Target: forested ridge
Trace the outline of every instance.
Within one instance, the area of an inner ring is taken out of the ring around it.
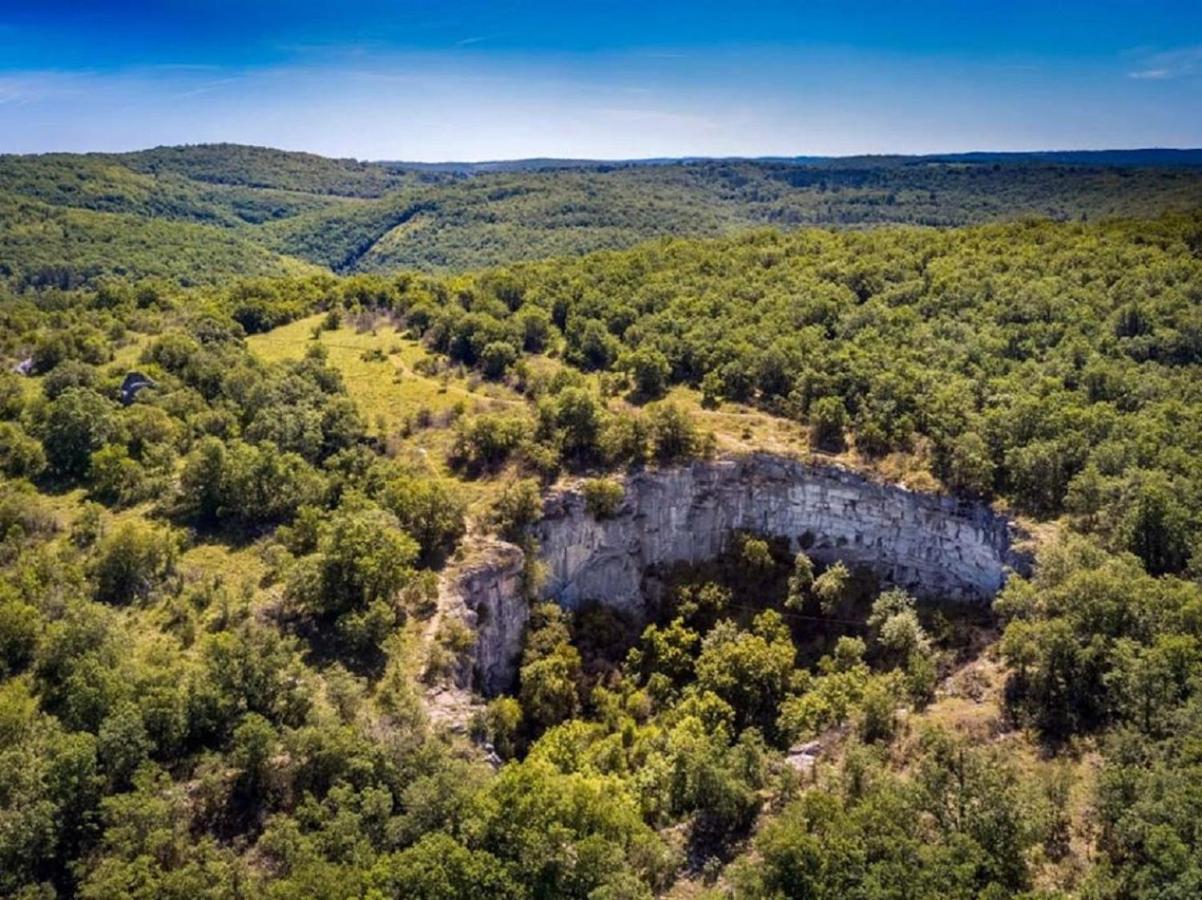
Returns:
[[[1192,171],[926,166],[833,169],[782,163],[713,163],[464,176],[226,148],[235,178],[206,151],[182,149],[82,162],[72,191],[73,158],[2,159],[5,285],[0,299],[0,894],[22,897],[903,897],[1194,897],[1202,887],[1202,694],[1202,228]],[[1031,578],[1012,577],[991,608],[918,601],[840,563],[824,566],[762,534],[736,533],[719,559],[658,573],[666,602],[652,622],[638,623],[598,603],[571,613],[537,600],[540,574],[525,526],[540,514],[542,490],[564,478],[580,482],[593,517],[614,514],[627,472],[761,445],[980,500],[1021,518],[1038,554]],[[531,613],[513,692],[447,708],[475,635],[442,606],[438,578],[496,535],[525,546]],[[399,271],[336,275],[300,260],[305,242],[352,267]],[[404,220],[363,249],[383,209]],[[665,229],[728,236],[643,239]],[[882,228],[809,228],[811,221]]]
[[[1031,217],[1073,220],[1152,215],[1195,208],[1202,202],[1202,178],[1195,155],[1165,151],[1129,151],[1106,154],[971,154],[959,156],[776,160],[663,160],[621,163],[539,160],[510,164],[445,164],[369,163],[230,144],[159,148],[124,154],[0,156],[0,223],[5,233],[22,234],[53,218],[60,227],[40,230],[36,243],[13,239],[0,247],[0,275],[14,285],[78,286],[108,273],[131,277],[164,274],[186,286],[227,276],[270,274],[303,261],[344,273],[415,269],[433,272],[461,271],[520,260],[624,248],[660,235],[717,236],[759,226],[794,228],[813,225],[858,228],[891,223],[945,227]],[[204,273],[126,238],[126,231],[152,233],[163,242],[189,245],[206,263]],[[88,213],[112,213],[136,218],[113,220]]]

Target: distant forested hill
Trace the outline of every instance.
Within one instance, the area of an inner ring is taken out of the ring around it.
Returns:
[[[419,178],[415,174],[398,167],[346,159],[328,159],[314,154],[232,144],[165,147],[119,155],[111,158],[137,171],[153,174],[172,173],[200,182],[348,197],[378,197]]]
[[[765,225],[789,228],[810,225],[846,227],[904,224],[944,227],[1030,217],[1070,220],[1151,215],[1202,207],[1202,155],[1195,151],[1109,151],[1097,153],[969,154],[924,158],[890,157],[758,160],[651,160],[615,163],[549,159],[470,164],[366,163],[256,147],[223,144],[160,148],[128,154],[0,156],[1,270],[16,287],[40,278],[51,258],[63,283],[82,283],[107,274],[156,274],[186,282],[285,269],[298,259],[344,273],[402,270],[456,271],[514,261],[629,247],[647,238],[666,235],[712,236]],[[51,234],[51,245],[21,238],[32,233]],[[186,242],[188,253],[171,249]]]
[[[275,254],[227,229],[191,222],[49,205],[37,201],[0,195],[0,277],[19,289],[42,287],[72,288],[93,283],[100,277],[113,276],[129,279],[163,278],[185,286],[215,283],[233,274],[251,276],[274,276],[300,273],[316,267],[304,261]]]

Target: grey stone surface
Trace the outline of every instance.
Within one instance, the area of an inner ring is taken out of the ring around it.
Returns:
[[[639,618],[645,613],[644,575],[649,569],[680,563],[699,563],[719,554],[735,530],[746,530],[788,539],[793,550],[802,549],[819,563],[842,560],[850,567],[870,570],[885,583],[900,586],[919,598],[985,603],[1001,588],[1009,570],[1026,571],[1030,560],[1014,549],[1015,526],[983,503],[876,482],[845,468],[813,465],[765,453],[636,473],[625,480],[625,498],[613,516],[599,521],[588,512],[582,493],[573,486],[554,491],[545,500],[543,518],[530,529],[547,576],[541,593],[569,609],[594,600]],[[528,612],[521,584],[522,560],[519,548],[497,542],[492,561],[483,560],[461,574],[453,588],[477,634],[475,681],[487,694],[503,690],[512,682]]]
[[[462,687],[473,685],[489,696],[509,688],[517,671],[523,636],[529,616],[529,605],[523,586],[524,553],[519,547],[500,541],[490,541],[471,552],[468,563],[455,567],[444,575],[440,590],[439,607],[443,616],[454,616],[466,623],[476,634],[475,648],[462,670],[456,673],[456,681]]]

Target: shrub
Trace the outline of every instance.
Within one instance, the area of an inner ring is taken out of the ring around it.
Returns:
[[[22,671],[32,660],[42,626],[42,618],[37,609],[16,596],[0,592],[0,678]]]
[[[43,392],[48,399],[54,400],[70,388],[95,388],[97,381],[97,371],[93,366],[78,360],[67,360],[56,367],[44,377],[42,384]]]
[[[380,509],[365,505],[340,509],[332,514],[319,539],[317,552],[304,560],[289,580],[288,594],[311,614],[336,618],[345,613],[363,611],[376,601],[391,603],[412,576],[412,566],[418,556],[419,548],[414,540],[399,530],[395,518]]]
[[[517,352],[511,344],[503,341],[498,341],[487,344],[480,355],[480,366],[485,376],[491,379],[500,379],[516,361],[518,356]]]
[[[55,515],[43,497],[26,481],[0,481],[0,540],[5,540],[15,532],[23,536],[47,535],[55,531],[58,526]]]
[[[459,492],[450,481],[432,476],[402,475],[386,484],[381,497],[382,504],[396,516],[401,528],[417,541],[421,549],[421,560],[428,565],[437,561],[453,550],[456,543],[465,531],[465,504]]]
[[[619,362],[619,368],[627,372],[633,380],[635,397],[640,400],[654,400],[660,398],[666,390],[671,372],[671,367],[667,358],[663,353],[652,347],[643,346],[624,355]]]
[[[28,435],[18,424],[10,422],[0,422],[0,473],[9,477],[29,479],[35,478],[46,468],[46,457],[41,443]]]
[[[860,738],[866,742],[887,741],[892,737],[896,726],[896,713],[897,701],[888,683],[882,678],[874,678],[868,683],[861,701],[861,714],[859,724]]]
[[[624,487],[620,482],[610,479],[599,478],[586,480],[582,486],[582,491],[588,511],[595,519],[602,519],[610,517],[618,510],[624,498]]]
[[[145,497],[146,479],[142,466],[130,457],[125,447],[120,445],[108,445],[92,454],[89,479],[91,496],[107,504],[128,505],[137,502]]]
[[[116,441],[120,433],[120,425],[114,404],[90,389],[82,388],[69,388],[49,405],[41,437],[46,457],[51,469],[57,474],[73,478],[81,478],[88,474],[92,454],[108,443]]]
[[[701,435],[693,420],[684,410],[672,403],[662,403],[649,409],[648,417],[651,451],[656,460],[663,463],[678,462],[706,454],[712,448],[712,435]]]
[[[237,441],[226,444],[216,437],[206,437],[187,458],[180,476],[180,511],[206,525],[216,525],[228,518],[239,524],[273,523],[287,520],[302,506],[315,502],[323,493],[324,482],[317,472],[295,453],[281,453],[274,444],[266,443],[256,446]]]
[[[515,317],[518,328],[522,336],[523,350],[529,353],[541,353],[547,346],[552,336],[553,327],[549,313],[539,307],[525,305],[518,312]]]
[[[974,432],[967,432],[956,439],[952,444],[947,467],[947,483],[955,490],[970,494],[987,495],[992,491],[995,468],[988,446],[982,438]]]
[[[844,449],[844,432],[848,423],[848,415],[842,400],[837,397],[827,396],[816,400],[810,409],[810,420],[812,440],[821,449],[837,451]]]
[[[122,524],[100,540],[92,566],[97,599],[108,603],[123,604],[145,599],[157,584],[173,570],[178,553],[178,539],[169,529],[153,526],[143,521],[135,520]]]
[[[837,561],[814,580],[813,585],[813,593],[820,601],[823,611],[830,615],[844,599],[850,582],[850,572],[842,561]]]
[[[491,518],[499,534],[510,540],[519,540],[525,528],[537,520],[542,515],[542,500],[538,483],[532,479],[511,480],[505,485],[493,506]]]
[[[523,719],[523,710],[519,701],[511,697],[501,696],[490,701],[480,717],[475,729],[479,737],[491,743],[495,751],[501,759],[510,759],[516,757],[521,748],[521,730]]]
[[[476,470],[494,468],[505,462],[521,444],[530,431],[529,422],[525,417],[513,415],[484,415],[459,423],[451,453],[452,460],[456,465],[469,470]]]

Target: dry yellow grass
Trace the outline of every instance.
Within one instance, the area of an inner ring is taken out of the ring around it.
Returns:
[[[465,375],[453,372],[432,376],[421,374],[414,366],[432,356],[422,345],[387,323],[381,322],[370,331],[360,332],[345,326],[335,331],[323,331],[318,341],[328,351],[328,362],[342,374],[350,394],[368,420],[373,423],[382,415],[390,428],[398,427],[409,417],[423,408],[435,413],[447,412],[458,404],[502,406],[522,402],[519,397],[502,386],[482,383],[477,386]],[[312,332],[323,316],[315,315],[248,339],[249,349],[261,359],[268,362],[301,358],[313,341]],[[383,354],[383,358],[367,358],[372,353]]]
[[[335,331],[323,331],[318,340],[328,353],[328,363],[342,374],[347,390],[374,434],[382,427],[391,453],[409,465],[447,475],[446,459],[453,436],[445,421],[457,413],[468,415],[524,408],[527,402],[513,390],[501,384],[485,382],[454,367],[436,375],[423,374],[417,367],[433,355],[420,343],[382,319],[369,331],[359,331],[347,325]],[[324,317],[317,314],[247,340],[251,351],[266,363],[301,358],[314,341],[311,333]],[[477,482],[465,486],[470,500],[487,491],[485,484]],[[429,413],[436,427],[415,427],[420,416]]]

